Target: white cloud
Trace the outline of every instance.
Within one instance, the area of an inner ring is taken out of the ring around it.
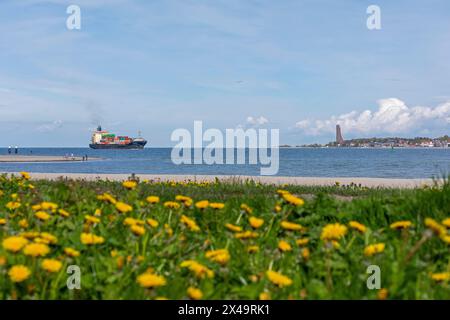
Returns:
[[[256,117],[250,116],[248,116],[246,120],[247,124],[249,124],[255,126],[261,126],[268,123],[269,121],[268,119],[263,116]]]
[[[424,106],[409,107],[402,101],[396,98],[378,100],[378,110],[375,111],[367,110],[360,112],[355,111],[337,116],[333,116],[328,119],[318,120],[305,119],[297,122],[295,127],[309,135],[319,135],[329,133],[334,133],[336,124],[339,124],[344,132],[349,133],[367,134],[382,133],[394,134],[411,132],[416,133],[426,130],[441,128],[449,128],[450,122],[450,101],[439,105],[435,107],[422,107]]]
[[[41,132],[52,132],[61,127],[63,123],[63,121],[61,120],[56,120],[52,122],[44,124],[37,127],[37,130]]]

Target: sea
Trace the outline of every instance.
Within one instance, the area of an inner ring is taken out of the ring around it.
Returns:
[[[279,148],[279,169],[276,176],[322,177],[368,177],[391,178],[438,178],[450,175],[450,148],[300,148]],[[87,148],[21,148],[18,155],[38,155],[61,156],[67,155],[82,156],[87,155],[90,161],[77,162],[19,163],[0,163],[0,172],[12,172],[25,171],[39,173],[88,173],[165,174],[202,175],[242,175],[259,176],[261,165],[239,164],[208,165],[204,164],[174,164],[171,159],[172,148],[146,148],[142,150],[95,150]],[[7,155],[7,149],[0,149],[0,155]],[[91,160],[98,157],[101,160]]]

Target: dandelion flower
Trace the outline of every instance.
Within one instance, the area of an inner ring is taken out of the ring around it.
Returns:
[[[35,257],[41,256],[41,257],[45,256],[50,252],[50,248],[45,244],[39,243],[30,243],[32,244],[28,244],[24,247],[23,252],[25,255]]]
[[[62,263],[60,261],[53,259],[44,259],[41,264],[41,267],[45,270],[51,273],[55,273],[59,271],[61,268],[62,267]]]
[[[94,234],[86,233],[82,233],[80,236],[80,240],[83,244],[88,245],[101,244],[104,242],[104,238],[100,236],[98,236]]]
[[[130,229],[133,233],[134,234],[138,236],[141,236],[145,234],[145,228],[141,226],[137,225],[132,225],[130,228]]]
[[[308,239],[310,238],[301,238],[296,240],[296,244],[299,246],[304,246],[308,244],[310,240]]]
[[[122,184],[123,187],[129,190],[135,189],[137,185],[137,182],[135,181],[124,181]]]
[[[164,203],[164,207],[166,207],[172,209],[179,209],[181,207],[179,203],[174,201],[167,201]]]
[[[202,299],[203,295],[202,291],[200,289],[193,287],[189,287],[187,290],[187,294],[189,297],[190,298],[194,300],[198,300]]]
[[[146,220],[147,224],[153,228],[157,228],[159,226],[159,222],[157,220],[150,218]]]
[[[284,193],[286,194],[282,194],[283,199],[288,203],[293,205],[296,206],[301,206],[305,204],[304,200],[289,193]]]
[[[205,253],[205,257],[214,262],[216,262],[222,265],[225,265],[230,259],[230,255],[228,250],[226,249],[219,249],[217,250],[212,250],[208,251]]]
[[[271,300],[270,294],[267,292],[261,292],[259,296],[259,300]]]
[[[27,172],[23,171],[19,173],[21,174],[19,175],[21,175],[23,179],[28,180],[30,179],[30,174]]]
[[[248,253],[255,253],[259,251],[259,247],[255,245],[251,245],[253,246],[248,246],[246,250],[247,250]]]
[[[80,252],[72,248],[68,247],[69,248],[65,248],[64,251],[66,255],[72,257],[76,257],[80,256]]]
[[[303,230],[303,226],[302,226],[299,224],[294,223],[286,221],[282,221],[281,223],[281,227],[286,230],[294,231],[298,231]]]
[[[100,223],[101,220],[99,218],[89,215],[85,215],[85,221],[88,223],[92,224],[96,224]]]
[[[142,287],[147,288],[151,288],[158,287],[166,285],[166,279],[162,276],[157,275],[152,273],[147,272],[142,274],[137,277],[137,281]]]
[[[14,253],[19,251],[28,243],[27,239],[21,236],[10,236],[12,237],[5,238],[2,243],[3,248],[6,250]]]
[[[15,265],[9,270],[8,274],[11,280],[12,281],[17,283],[22,282],[29,278],[30,274],[31,276],[31,271],[26,266],[22,265]]]
[[[115,204],[115,205],[117,209],[118,210],[122,213],[127,213],[133,210],[133,207],[130,205],[120,201]]]
[[[213,278],[214,276],[214,272],[205,266],[193,260],[185,260],[187,261],[183,261],[180,265],[180,267],[185,268],[186,268],[192,272],[197,276],[195,277],[202,278],[206,277],[209,278]]]
[[[43,211],[38,211],[35,213],[35,217],[39,219],[39,220],[46,221],[51,217],[47,212]]]
[[[194,220],[190,218],[185,215],[182,215],[180,219],[180,221],[186,225],[191,231],[196,232],[200,231],[200,229],[199,227]]]
[[[402,229],[406,229],[411,227],[412,225],[411,221],[404,220],[406,221],[398,221],[391,224],[390,223],[390,228],[393,229],[397,230]]]
[[[207,200],[204,200],[196,202],[195,207],[199,209],[206,209],[209,205],[209,201]]]
[[[280,287],[284,287],[289,286],[292,284],[292,280],[286,276],[285,276],[280,273],[270,270],[269,269],[266,273],[267,278],[274,284]]]
[[[292,249],[291,245],[286,241],[284,240],[280,240],[278,244],[278,249],[279,249],[284,252],[289,251],[293,250]]]
[[[347,232],[347,227],[344,225],[337,223],[333,224],[329,224],[327,225],[322,229],[321,238],[323,240],[329,241],[334,240],[338,240],[345,236]]]
[[[146,199],[147,202],[151,204],[155,204],[159,202],[160,200],[161,199],[157,196],[148,196]]]
[[[379,253],[383,252],[385,248],[385,244],[383,243],[376,243],[378,244],[373,244],[366,247],[365,246],[364,253],[367,256],[372,256]]]
[[[384,288],[382,288],[378,291],[377,296],[377,298],[380,300],[386,300],[388,296],[389,292],[388,293],[388,289]]]
[[[441,282],[446,281],[450,279],[450,273],[448,272],[445,272],[441,273],[435,273],[430,275],[431,279],[437,282]]]
[[[433,219],[431,218],[426,218],[425,221],[425,225],[426,225],[428,229],[432,230],[436,235],[441,236],[446,234],[446,228]]]
[[[253,209],[249,206],[247,204],[243,203],[242,205],[241,203],[240,209],[244,211],[248,214],[252,214],[253,213]]]
[[[242,232],[239,232],[235,234],[235,238],[240,239],[249,239],[256,238],[260,235],[256,232],[250,231],[246,231]]]
[[[450,228],[450,217],[448,218],[447,218],[442,221],[442,225],[446,226],[444,227]]]
[[[349,226],[353,229],[362,233],[365,233],[367,231],[367,227],[364,225],[356,221],[350,221],[349,224]]]
[[[59,215],[66,218],[70,216],[70,213],[63,209],[59,209],[58,211]]]
[[[223,209],[225,206],[225,204],[224,203],[212,202],[214,203],[210,203],[209,206],[214,209],[217,210]]]
[[[302,257],[306,260],[308,260],[310,256],[310,250],[307,248],[303,248],[301,252]]]
[[[264,224],[264,220],[259,218],[254,217],[250,217],[249,220],[250,225],[254,228],[257,229],[259,228]]]
[[[5,225],[7,222],[7,220],[3,218],[1,218],[0,221],[0,225]]]
[[[10,210],[18,209],[21,205],[21,203],[19,202],[11,201],[6,204],[6,208],[8,208]]]

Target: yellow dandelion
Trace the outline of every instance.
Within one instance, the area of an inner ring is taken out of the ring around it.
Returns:
[[[2,243],[3,248],[6,250],[14,253],[19,251],[28,243],[27,239],[21,236],[10,236],[12,237],[5,238]]]
[[[201,278],[207,277],[208,278],[213,278],[214,276],[214,272],[207,267],[193,260],[185,260],[187,261],[183,261],[180,265],[181,268],[186,268],[195,274],[196,277]]]
[[[435,273],[430,275],[431,279],[437,282],[439,282],[448,281],[450,278],[450,273],[448,272],[445,272],[441,273]]]
[[[249,206],[247,204],[243,203],[242,205],[241,203],[240,209],[246,212],[246,213],[251,214],[253,213],[253,209]]]
[[[130,228],[130,229],[134,235],[141,236],[145,234],[145,228],[141,226],[137,225],[132,225]]]
[[[21,175],[23,179],[28,180],[30,179],[30,174],[27,172],[23,171],[19,173],[21,174],[19,175]]]
[[[235,238],[240,239],[249,239],[256,238],[260,235],[256,232],[250,231],[243,231],[245,232],[241,232],[235,233]]]
[[[260,228],[264,223],[264,220],[259,218],[253,217],[254,216],[250,217],[249,218],[249,222],[252,227],[256,229]]]
[[[59,271],[62,267],[62,263],[58,260],[52,259],[44,259],[41,264],[41,267],[45,270],[51,273],[55,273]]]
[[[206,209],[209,205],[209,201],[207,200],[201,200],[203,201],[199,201],[195,203],[195,207],[199,209]]]
[[[259,296],[259,300],[271,300],[271,297],[269,293],[267,292],[261,292]]]
[[[157,220],[150,218],[146,220],[147,224],[153,228],[157,228],[159,226],[159,222]]]
[[[305,204],[304,200],[289,193],[284,193],[286,194],[282,194],[283,199],[288,203],[297,206],[301,206]]]
[[[293,250],[292,249],[291,245],[286,241],[284,240],[280,240],[278,244],[278,249],[279,249],[284,252],[289,251]]]
[[[70,213],[63,209],[59,209],[58,212],[60,216],[66,218],[70,216]]]
[[[96,224],[100,223],[101,220],[99,218],[89,215],[85,215],[85,221],[90,224]]]
[[[277,204],[276,206],[275,204],[274,210],[277,214],[278,213],[282,211],[282,207],[281,206]]]
[[[259,251],[259,246],[253,245],[252,246],[248,246],[247,249],[246,249],[248,253],[255,253]]]
[[[366,247],[365,247],[364,251],[364,255],[368,256],[372,256],[379,253],[383,252],[385,248],[385,244],[383,243],[376,243],[378,244],[373,244]]]
[[[199,227],[194,220],[190,218],[185,215],[182,215],[180,219],[180,221],[186,225],[191,231],[196,232],[200,231],[200,229]]]
[[[56,244],[58,241],[57,237],[51,234],[46,232],[42,232],[41,234],[40,232],[40,237],[44,239],[49,243],[54,244]]]
[[[309,238],[301,238],[296,240],[296,244],[299,246],[304,246],[308,244],[310,240]]]
[[[135,181],[124,181],[122,184],[123,187],[130,190],[135,189],[137,185],[137,182]]]
[[[8,274],[11,280],[12,281],[17,283],[22,282],[29,278],[30,274],[31,276],[31,271],[26,266],[22,265],[15,265],[9,270]]]
[[[46,221],[51,217],[47,212],[43,211],[38,211],[35,213],[35,217],[39,219],[39,220]]]
[[[18,209],[21,205],[21,203],[19,202],[13,201],[6,203],[6,208],[10,209],[8,210],[13,210]]]
[[[307,248],[303,248],[301,252],[302,257],[306,260],[308,260],[310,256],[310,250]]]
[[[210,207],[216,210],[219,210],[224,208],[225,206],[225,204],[224,203],[212,202],[214,203],[210,203],[209,206]]]
[[[224,225],[226,226],[225,227],[229,230],[233,232],[240,232],[242,231],[242,227],[238,226],[228,223]]]
[[[88,245],[100,244],[104,243],[104,238],[100,236],[98,236],[94,234],[86,233],[82,233],[80,236],[80,240],[83,244]]]
[[[289,286],[292,284],[292,280],[288,277],[283,275],[283,274],[270,270],[269,269],[266,273],[267,278],[274,284],[280,287],[284,287]]]
[[[283,229],[291,231],[299,231],[305,229],[299,224],[298,224],[286,221],[282,221],[281,224],[280,224]]]
[[[146,199],[147,202],[151,204],[154,204],[159,203],[160,199],[158,196],[148,196]]]
[[[7,221],[6,219],[2,218],[0,220],[0,225],[6,225]]]
[[[72,257],[76,257],[80,256],[80,252],[72,248],[68,247],[64,249],[65,254],[68,256]]]
[[[205,257],[214,262],[216,262],[222,265],[225,265],[230,259],[230,255],[228,250],[226,249],[219,249],[217,250],[212,250],[208,251],[205,253]]]
[[[190,299],[197,300],[198,300],[202,299],[203,295],[202,291],[200,289],[193,287],[189,287],[187,290],[187,295],[188,295]]]
[[[428,229],[432,230],[436,235],[441,236],[446,234],[446,228],[433,219],[431,218],[426,218],[425,221],[425,225],[426,225]]]
[[[28,244],[24,247],[23,252],[25,255],[35,257],[41,256],[41,257],[45,256],[50,252],[50,248],[45,244],[41,243],[30,243],[32,244]]]
[[[377,299],[382,300],[386,300],[388,297],[388,293],[389,295],[388,289],[384,288],[382,288],[378,291],[377,295]]]
[[[179,203],[174,201],[167,201],[164,203],[164,207],[166,207],[172,209],[179,209],[181,207]]]
[[[398,221],[391,224],[390,223],[390,228],[393,229],[399,230],[400,229],[406,229],[411,227],[412,225],[411,221],[404,220],[406,221]]]
[[[335,224],[329,224],[325,226],[322,230],[321,237],[322,240],[329,241],[334,240],[338,240],[345,236],[347,232],[347,227],[344,225],[337,223],[333,223]]]
[[[122,213],[127,213],[133,210],[133,207],[131,205],[118,201],[120,202],[116,202],[115,206],[117,210],[118,210]]]
[[[56,211],[58,207],[58,204],[51,202],[45,201],[40,203],[40,209],[43,210],[49,210],[53,212],[57,212]]]

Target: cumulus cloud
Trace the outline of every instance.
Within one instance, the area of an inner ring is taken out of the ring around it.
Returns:
[[[37,127],[37,130],[41,132],[50,132],[54,131],[62,126],[63,122],[62,120],[56,120],[50,123],[43,124]]]
[[[250,116],[248,116],[246,120],[247,124],[255,126],[261,126],[268,123],[269,121],[268,119],[263,116],[256,117]]]
[[[379,133],[398,134],[410,132],[416,133],[438,128],[447,128],[450,124],[450,101],[439,105],[435,107],[426,107],[422,106],[408,107],[402,100],[395,98],[378,100],[378,110],[375,111],[367,110],[360,112],[354,111],[337,116],[333,116],[328,119],[318,120],[305,119],[297,122],[295,126],[307,135],[320,135],[330,133],[334,133],[336,124],[340,125],[343,131],[348,133],[369,134]]]

